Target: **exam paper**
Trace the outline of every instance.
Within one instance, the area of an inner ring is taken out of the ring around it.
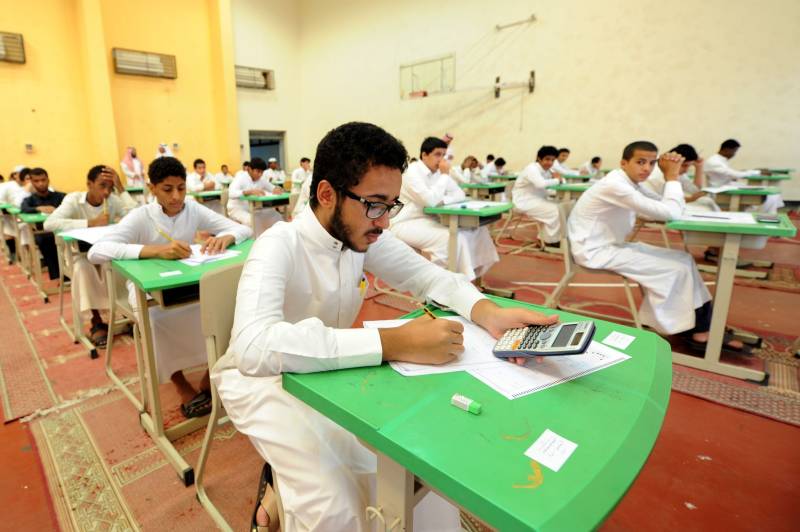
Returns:
[[[726,223],[749,224],[754,224],[758,223],[750,212],[708,212],[686,212],[676,219],[686,221],[691,221],[707,223]]]
[[[464,352],[455,360],[449,363],[438,366],[400,362],[389,362],[393,369],[405,376],[416,376],[467,370],[471,368],[487,365],[506,364],[510,363],[498,359],[493,355],[492,350],[496,341],[485,329],[459,316],[449,316],[438,319],[449,319],[463,324],[464,328]],[[388,328],[402,326],[410,321],[409,320],[400,320],[364,321],[364,328]]]
[[[463,208],[473,210],[479,210],[488,207],[496,206],[502,204],[502,202],[488,201],[473,200],[469,201],[466,201],[453,204],[445,205],[445,207],[456,208]]]
[[[102,226],[81,228],[64,231],[58,234],[63,236],[67,236],[93,245],[102,238],[113,231],[115,226],[113,225],[105,225],[107,226]]]
[[[222,253],[211,255],[205,253],[201,253],[202,244],[191,244],[192,255],[190,257],[180,260],[181,263],[191,266],[196,266],[207,263],[238,256],[241,252],[237,250],[227,250]]]
[[[629,359],[632,357],[593,340],[582,355],[546,356],[542,362],[530,361],[524,366],[519,366],[506,362],[499,364],[476,367],[469,370],[471,374],[509,399],[516,399],[580,377]]]

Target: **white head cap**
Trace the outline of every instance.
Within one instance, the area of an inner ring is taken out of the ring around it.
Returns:
[[[277,162],[277,159],[274,157],[270,157],[268,160],[268,162],[272,163],[273,162]]]

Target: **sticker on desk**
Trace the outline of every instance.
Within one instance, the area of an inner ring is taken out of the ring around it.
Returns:
[[[634,336],[622,333],[617,331],[614,331],[606,337],[602,342],[607,345],[620,349],[624,350],[635,340]]]
[[[180,275],[183,273],[179,270],[175,270],[173,271],[169,271],[160,273],[160,277],[168,277]]]
[[[577,447],[577,444],[562,437],[547,428],[543,433],[524,454],[530,458],[552,470],[557,473]]]

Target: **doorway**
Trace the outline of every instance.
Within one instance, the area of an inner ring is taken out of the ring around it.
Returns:
[[[284,161],[284,140],[285,132],[279,131],[257,131],[251,130],[249,133],[250,159],[259,157],[267,161],[273,157],[277,159],[280,168],[285,168]]]

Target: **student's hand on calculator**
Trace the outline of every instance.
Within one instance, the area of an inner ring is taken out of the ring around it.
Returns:
[[[499,339],[508,329],[524,327],[532,324],[541,325],[551,325],[558,322],[558,315],[547,315],[528,309],[519,307],[507,308],[501,308],[485,298],[474,305],[471,314],[471,320],[485,329],[495,338]],[[512,357],[507,360],[523,366],[529,359],[522,357]],[[537,357],[537,362],[541,361],[541,357]]]
[[[235,242],[234,236],[229,235],[218,237],[210,237],[204,242],[200,250],[201,253],[205,253],[211,255],[220,253]]]
[[[383,360],[388,361],[401,361],[414,363],[439,365],[452,361],[464,350],[463,343],[463,325],[453,320],[441,319],[433,319],[427,316],[422,316],[400,327],[379,329],[383,353]]]

